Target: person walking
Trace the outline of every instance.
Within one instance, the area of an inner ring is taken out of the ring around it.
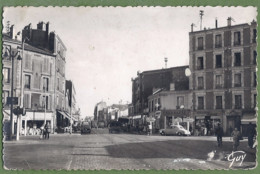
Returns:
[[[45,139],[49,139],[49,135],[51,131],[51,127],[48,121],[47,124],[45,126]]]
[[[251,122],[250,122],[248,127],[247,130],[248,142],[248,146],[251,148],[253,148],[253,143],[254,145],[253,139],[255,135],[256,131],[255,133],[255,129]]]
[[[150,122],[148,125],[148,135],[151,135],[152,130],[152,126]]]
[[[233,138],[233,151],[237,151],[238,145],[239,147],[239,143],[241,136],[241,135],[237,128],[235,128],[231,135]]]
[[[222,139],[223,133],[223,129],[220,124],[219,122],[218,125],[215,131],[215,133],[217,137],[218,147],[221,147],[222,145]]]

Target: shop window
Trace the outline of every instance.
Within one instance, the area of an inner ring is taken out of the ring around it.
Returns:
[[[216,109],[222,109],[223,108],[222,103],[222,96],[216,96]]]
[[[200,110],[204,109],[204,97],[198,97],[198,110]]]
[[[253,53],[253,64],[256,64],[257,60],[257,52],[255,50]]]
[[[203,37],[199,37],[198,40],[198,50],[203,50],[204,46],[203,45]]]
[[[222,88],[222,75],[216,75],[216,80],[215,78],[216,82],[215,84],[216,86],[214,87],[218,88]]]
[[[253,29],[253,37],[252,42],[255,43],[256,43],[257,34],[257,30],[255,29]]]
[[[154,110],[154,101],[152,99],[151,103],[152,113]]]
[[[242,45],[241,44],[241,33],[239,32],[234,32],[234,46]]]
[[[31,81],[31,76],[29,75],[25,75],[25,81],[24,88],[26,89],[30,89]]]
[[[241,66],[241,53],[239,52],[240,53],[235,53],[234,55],[235,57],[234,62],[234,66]]]
[[[216,55],[216,68],[221,68],[222,66],[222,55],[220,54],[221,55]]]
[[[204,69],[204,64],[203,57],[198,57],[197,60],[197,69],[199,70]]]
[[[215,48],[219,48],[222,47],[222,38],[221,34],[219,34],[215,36]]]
[[[178,96],[177,99],[177,104],[176,109],[177,109],[181,108],[179,107],[183,105],[184,107],[184,97],[182,96]]]
[[[10,83],[10,68],[3,68],[3,79],[4,83]]]
[[[235,109],[241,109],[242,107],[242,96],[240,95],[235,95]]]
[[[202,77],[198,77],[198,89],[204,89],[204,78]]]
[[[241,74],[239,73],[237,74],[235,74],[234,77],[234,87],[241,87]]]

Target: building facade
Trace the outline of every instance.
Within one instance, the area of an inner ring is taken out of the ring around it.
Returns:
[[[168,91],[164,90],[160,90],[155,92],[150,96],[148,98],[149,117],[151,118],[155,118],[155,121],[153,123],[153,129],[154,127],[156,133],[159,129],[163,129],[168,128],[172,125],[176,124],[180,124],[181,125],[189,131],[192,127],[194,120],[191,115],[192,107],[192,92],[189,90],[184,90],[180,91],[170,90]]]
[[[195,128],[198,129],[207,128],[209,135],[211,130],[214,130],[215,124],[221,121],[225,134],[230,135],[233,129],[238,128],[244,134],[249,121],[256,125],[256,114],[255,110],[256,106],[256,59],[257,55],[256,48],[256,22],[254,21],[250,24],[231,25],[231,18],[228,18],[227,22],[227,26],[218,28],[217,24],[215,29],[206,29],[189,33],[190,47],[190,68],[191,72],[190,81],[190,88],[193,92],[193,115],[195,118]]]

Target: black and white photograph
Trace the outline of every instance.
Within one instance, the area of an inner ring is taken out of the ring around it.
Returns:
[[[257,96],[257,42],[257,8],[252,6],[242,7],[212,6],[198,7],[187,6],[177,7],[140,7],[55,7],[51,6],[45,7],[3,7],[2,34],[2,86],[3,164],[5,170],[141,170],[177,170],[181,169],[194,170],[238,170],[253,169],[257,167]]]

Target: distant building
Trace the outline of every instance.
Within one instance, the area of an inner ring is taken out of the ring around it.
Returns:
[[[108,107],[108,122],[111,121],[119,121],[117,120],[121,117],[128,117],[129,113],[128,115],[128,104],[114,104]]]
[[[185,70],[189,67],[187,66],[181,66],[179,67],[175,67],[164,69],[155,70],[147,71],[141,72],[143,73],[138,72],[136,78],[132,79],[132,102],[130,106],[129,107],[129,113],[130,119],[132,119],[131,123],[134,125],[144,125],[145,123],[145,119],[149,114],[148,97],[153,94],[156,90],[173,90],[177,91],[184,90],[188,90],[189,88],[189,79],[185,74]]]
[[[190,77],[190,89],[193,90],[193,104],[196,129],[207,128],[208,131],[213,131],[215,126],[218,122],[221,122],[225,133],[230,135],[231,131],[235,128],[245,133],[249,121],[256,125],[256,114],[255,110],[256,104],[256,84],[256,60],[257,54],[256,49],[257,25],[255,21],[250,24],[231,25],[231,16],[227,21],[227,26],[217,28],[191,32],[189,33],[190,41],[190,67],[192,74]]]
[[[186,128],[188,131],[193,124],[194,120],[191,115],[192,107],[192,91],[188,90],[178,90],[180,91],[172,90],[167,91],[165,90],[158,90],[148,97],[149,118],[150,117],[155,118],[154,126],[153,126],[156,131],[163,128],[168,128],[172,125],[176,124],[180,124],[185,128]]]
[[[106,127],[108,123],[107,117],[108,115],[107,105],[106,102],[100,101],[102,102],[97,103],[94,110],[94,122],[96,127]]]

